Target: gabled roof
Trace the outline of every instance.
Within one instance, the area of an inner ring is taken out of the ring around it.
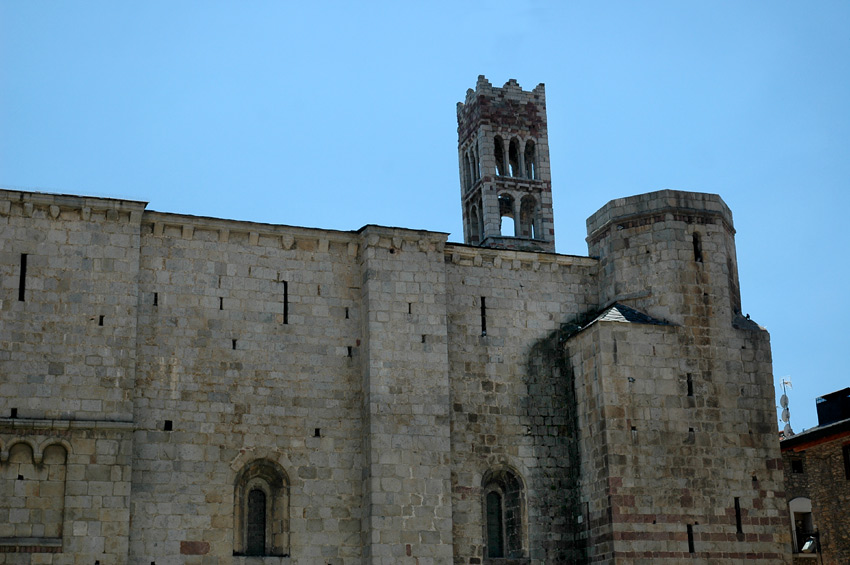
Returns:
[[[619,303],[615,303],[604,310],[585,327],[597,322],[620,322],[644,324],[659,325],[670,325],[668,322],[654,318],[644,313],[632,308]]]
[[[674,324],[654,318],[644,313],[620,303],[615,303],[597,312],[592,312],[582,318],[590,321],[586,323],[580,321],[575,323],[565,324],[561,328],[563,339],[568,339],[596,323],[603,322],[629,323],[647,325],[657,325],[670,326]]]

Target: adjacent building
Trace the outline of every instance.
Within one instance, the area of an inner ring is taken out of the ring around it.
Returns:
[[[850,387],[817,398],[818,426],[781,440],[782,456],[786,479],[786,493],[791,520],[794,563],[816,563],[843,564],[850,563]],[[813,541],[804,551],[807,540]]]

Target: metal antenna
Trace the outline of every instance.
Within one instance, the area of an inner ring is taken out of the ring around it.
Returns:
[[[780,399],[780,406],[782,407],[781,420],[786,423],[783,431],[785,439],[794,435],[790,423],[790,417],[789,400],[786,393],[786,388],[792,388],[792,384],[789,376],[787,377],[782,377],[781,382],[783,393]]]

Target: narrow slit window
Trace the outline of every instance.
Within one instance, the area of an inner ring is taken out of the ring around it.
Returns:
[[[736,520],[736,530],[738,534],[743,533],[742,526],[742,516],[741,512],[740,499],[739,497],[734,497],[734,504]]]
[[[27,254],[21,254],[20,263],[20,271],[19,284],[18,301],[25,301],[26,280],[27,264]]]
[[[687,396],[689,397],[693,397],[694,395],[693,383],[693,379],[691,374],[687,374]]]
[[[700,234],[695,232],[693,235],[693,241],[694,261],[701,263],[703,262],[703,255],[702,250],[701,239]]]
[[[158,294],[159,293],[155,292],[153,294],[153,306],[158,306]]]
[[[486,317],[486,297],[482,296],[480,300],[480,305],[481,327],[481,336],[487,336]]]
[[[349,319],[349,309],[347,306],[345,309],[345,319]]]
[[[104,315],[100,315],[98,321],[98,326],[103,326],[104,324]]]
[[[688,549],[689,553],[693,554],[695,551],[694,539],[693,526],[690,524],[688,524],[687,527]]]
[[[235,350],[236,350],[237,346],[237,341],[236,339],[232,339],[232,349]]]
[[[223,297],[220,297],[219,300],[219,309],[222,310],[223,310]]]
[[[282,281],[283,285],[283,324],[288,324],[288,313],[289,309],[288,300],[288,281]],[[346,308],[346,318],[348,312]]]

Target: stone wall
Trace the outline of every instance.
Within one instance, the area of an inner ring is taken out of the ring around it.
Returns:
[[[359,343],[361,327],[360,276],[356,263],[358,242],[353,234],[229,222],[152,213],[146,214],[142,226],[139,284],[139,326],[136,388],[131,547],[131,563],[193,563],[202,557],[182,557],[182,553],[201,553],[204,563],[230,561],[234,550],[235,483],[238,473],[256,460],[272,461],[283,470],[289,498],[289,545],[279,552],[283,562],[326,563],[357,562],[361,555],[362,398]]]
[[[768,334],[737,312],[733,228],[719,196],[664,192],[609,204],[597,217],[589,239],[596,258],[446,244],[446,234],[373,226],[342,232],[146,212],[142,203],[0,191],[0,521],[0,564],[246,564],[472,564],[613,563],[615,556],[660,561],[732,559],[782,564],[788,535],[775,434]],[[617,300],[671,323],[635,324],[592,319]],[[688,525],[696,548],[688,551]]]
[[[525,482],[528,512],[524,538],[529,557],[536,563],[555,563],[569,558],[573,543],[564,506],[563,487],[577,476],[576,462],[569,457],[568,444],[575,432],[565,408],[572,385],[567,375],[558,373],[551,363],[557,359],[558,346],[549,342],[550,336],[559,329],[561,322],[592,306],[593,290],[585,282],[596,264],[593,259],[533,253],[511,252],[447,245],[446,260],[450,293],[447,301],[452,413],[452,469],[455,563],[481,563],[486,552],[482,523],[483,478],[488,471],[505,468],[514,470]]]
[[[128,542],[133,401],[136,349],[136,311],[140,221],[144,204],[135,202],[0,191],[0,417],[0,508],[0,563],[29,563],[33,554],[40,563],[125,562]]]

